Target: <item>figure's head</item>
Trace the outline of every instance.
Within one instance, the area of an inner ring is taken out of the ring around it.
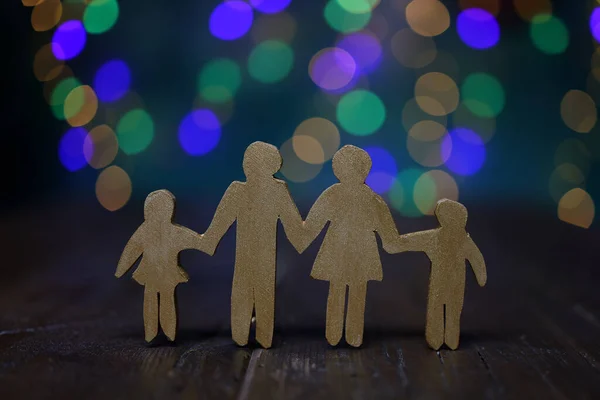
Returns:
[[[262,142],[254,142],[248,146],[245,152],[243,162],[243,169],[246,176],[249,180],[253,177],[272,177],[281,168],[282,160],[279,150],[275,146]]]
[[[467,210],[465,206],[458,202],[447,199],[442,199],[438,201],[435,211],[435,214],[442,227],[459,228],[465,228],[467,221]]]
[[[372,165],[371,159],[367,152],[357,147],[350,145],[346,145],[336,152],[332,161],[333,172],[340,182],[345,183],[355,183],[360,184],[364,183],[368,175]]]
[[[145,201],[144,210],[145,219],[149,220],[171,221],[173,217],[175,206],[175,198],[173,194],[166,190],[160,190],[152,192],[148,195]]]

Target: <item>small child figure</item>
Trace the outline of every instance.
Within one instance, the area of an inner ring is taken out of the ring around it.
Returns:
[[[189,281],[187,273],[178,265],[180,252],[186,249],[195,249],[207,252],[203,247],[201,235],[189,229],[173,223],[175,207],[175,198],[169,191],[159,190],[149,194],[145,202],[144,209],[145,221],[136,231],[128,242],[119,261],[115,276],[118,278],[124,275],[143,254],[142,260],[132,276],[138,283],[145,286],[143,315],[146,341],[150,342],[157,336],[160,316],[160,325],[169,340],[174,341],[176,336],[177,318],[175,300],[175,289],[178,284]]]
[[[466,267],[465,260],[469,261],[480,286],[485,286],[487,278],[486,267],[482,254],[465,229],[467,220],[467,210],[461,203],[442,198],[437,204],[435,213],[441,226],[436,229],[408,234],[400,236],[390,252],[415,251],[424,251],[431,261],[431,272],[428,298],[425,335],[427,342],[432,349],[437,350],[445,343],[450,349],[454,350],[458,348],[460,331],[460,317],[463,306],[466,274]]]

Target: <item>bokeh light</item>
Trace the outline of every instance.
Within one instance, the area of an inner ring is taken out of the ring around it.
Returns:
[[[389,32],[389,24],[386,18],[381,12],[376,11],[372,13],[372,15],[369,23],[366,28],[375,35],[380,41],[384,40],[387,36]]]
[[[464,81],[461,87],[461,94],[462,100],[468,109],[477,116],[490,118],[498,116],[504,108],[505,102],[505,95],[504,90],[500,82],[494,76],[484,73],[472,73]]]
[[[113,162],[118,152],[119,146],[115,132],[107,125],[99,125],[91,130],[87,135],[84,141],[83,148],[84,156],[87,162],[92,168],[97,169],[105,168]]]
[[[375,192],[381,194],[388,192],[391,188],[398,172],[398,168],[394,157],[385,149],[381,147],[368,147],[364,149],[369,155],[372,161],[372,167],[365,183]]]
[[[113,102],[120,99],[130,90],[131,80],[131,73],[129,68],[125,62],[121,60],[111,60],[100,67],[96,73],[94,80],[94,88],[99,99],[104,102]]]
[[[60,140],[58,152],[59,154],[59,158],[62,164],[68,171],[73,172],[85,167],[87,164],[83,151],[84,141],[87,135],[87,131],[82,128],[72,128],[66,132]]]
[[[241,84],[241,70],[237,63],[230,59],[223,58],[213,60],[206,64],[200,73],[198,81],[198,90],[204,99],[212,103],[223,103],[232,99],[238,90]]]
[[[71,20],[63,23],[55,30],[52,41],[52,51],[56,58],[60,60],[69,60],[79,55],[84,48],[86,43],[86,31],[81,21]]]
[[[294,64],[294,54],[292,49],[286,43],[274,40],[268,40],[261,43],[254,48],[251,53],[248,60],[248,70],[251,77],[262,83],[275,83],[281,81],[289,74]]]
[[[421,35],[429,37],[440,35],[448,29],[450,25],[450,16],[446,6],[437,0],[413,0],[407,5],[405,13],[407,21],[412,30]]]
[[[382,56],[382,49],[378,37],[367,31],[361,31],[344,36],[337,44],[337,47],[345,51],[351,55],[356,64],[358,74],[371,72],[378,66]]]
[[[569,43],[569,33],[562,20],[549,14],[539,14],[532,19],[530,27],[530,35],[534,45],[537,49],[546,54],[553,55],[564,53]]]
[[[422,68],[434,61],[437,53],[437,46],[432,38],[422,36],[417,34],[408,28],[404,28],[392,36],[391,43],[392,53],[398,62],[402,65],[409,68]]]
[[[48,31],[56,26],[61,19],[63,8],[60,0],[45,0],[37,4],[33,10],[31,16],[31,23],[34,30],[40,32]]]
[[[467,128],[478,133],[481,139],[486,143],[492,139],[496,131],[496,119],[492,117],[482,117],[475,114],[463,103],[461,103],[452,115],[452,127],[460,127]]]
[[[457,184],[453,177],[444,171],[440,170],[430,170],[420,176],[415,183],[414,192],[414,201],[420,212],[426,215],[433,215],[438,201],[442,199],[446,199],[458,201],[459,191]]]
[[[348,85],[354,78],[357,68],[356,62],[353,58],[347,51],[337,48],[326,48],[321,50],[313,56],[309,64],[309,74],[314,83],[321,88],[328,91],[333,91],[341,89]]]
[[[415,196],[415,185],[417,181],[423,173],[423,170],[415,168],[410,168],[402,171],[397,175],[388,194],[391,206],[395,209],[402,215],[408,217],[417,217],[422,215],[422,213],[415,202],[415,197],[419,198],[419,196]]]
[[[45,0],[21,0],[23,5],[27,7],[33,7],[43,2]]]
[[[559,219],[570,224],[583,228],[589,228],[593,221],[595,214],[595,206],[592,198],[586,191],[580,188],[575,188],[565,194],[561,199],[558,206],[558,215]]]
[[[324,10],[324,16],[326,21],[331,28],[342,33],[348,33],[358,31],[364,28],[369,23],[371,16],[371,12],[369,11],[362,13],[353,13],[343,8],[338,0],[329,0]]]
[[[145,110],[139,109],[128,111],[120,120],[116,130],[120,147],[126,154],[130,155],[137,154],[145,150],[151,143],[154,136],[154,124],[150,115]]]
[[[591,169],[591,154],[585,143],[578,139],[570,138],[565,140],[557,147],[554,158],[554,165],[558,166],[564,163],[571,163],[577,166],[586,177]]]
[[[566,93],[561,102],[560,109],[561,116],[566,126],[578,133],[586,133],[590,132],[597,122],[597,112],[596,105],[592,98],[585,92],[578,90],[571,90]]]
[[[258,16],[254,22],[250,33],[251,37],[256,44],[267,40],[278,40],[287,43],[291,43],[296,34],[297,28],[297,23],[294,17],[290,14],[286,12],[275,14],[263,14]]]
[[[131,110],[138,109],[145,109],[146,107],[145,103],[141,96],[136,91],[129,91],[128,93],[116,102],[103,105],[98,111],[103,115],[103,122],[115,129],[122,116]]]
[[[45,82],[43,86],[43,94],[44,98],[49,105],[52,105],[52,95],[59,84],[63,81],[68,78],[73,78],[73,73],[71,69],[68,65],[64,64],[57,76],[52,79]]]
[[[370,135],[379,129],[383,124],[385,120],[386,114],[385,106],[376,94],[366,90],[359,89],[345,94],[340,100],[338,104],[336,113],[338,121],[344,130],[354,135],[361,136]]]
[[[411,158],[422,166],[431,167],[438,167],[445,163],[450,155],[450,151],[443,152],[442,149],[447,135],[446,128],[442,125],[434,121],[429,120],[425,120],[417,123],[411,128],[407,137],[406,147]]]
[[[490,48],[496,45],[500,38],[500,28],[494,16],[486,10],[478,8],[471,8],[462,11],[458,16],[456,24],[459,37],[466,45],[474,49],[481,50]]]
[[[101,172],[98,177],[96,183],[96,195],[99,202],[103,207],[110,211],[117,211],[127,204],[132,194],[132,185],[130,177],[124,170],[117,166],[110,166]]]
[[[442,144],[442,157],[446,159],[446,167],[456,174],[463,175],[472,175],[478,172],[482,167],[485,161],[486,153],[484,144],[480,137],[474,132],[466,128],[455,128],[446,135]]]
[[[581,170],[575,165],[571,163],[564,163],[559,165],[558,165],[552,173],[549,180],[549,191],[552,198],[558,203],[565,193],[575,188],[584,186],[585,182],[585,176]]]
[[[409,132],[413,126],[421,121],[426,120],[431,120],[445,127],[447,126],[447,115],[439,116],[432,116],[424,112],[417,103],[415,98],[410,98],[406,103],[403,108],[402,113],[402,123],[405,130]]]
[[[250,0],[250,4],[257,10],[263,13],[269,14],[273,14],[278,13],[284,10],[288,7],[292,0]]]
[[[591,14],[590,19],[590,28],[592,35],[596,41],[600,42],[600,7],[596,7]]]
[[[477,8],[482,9],[486,11],[495,16],[498,16],[500,9],[500,0],[458,0],[459,7],[463,10],[473,8]],[[527,0],[525,1],[531,1]]]
[[[446,115],[451,113],[457,108],[459,101],[459,91],[453,79],[442,73],[436,72],[432,72],[421,76],[417,81],[415,85],[415,98],[421,109],[431,115],[438,116]]]
[[[216,115],[210,109],[199,109],[192,112],[184,118],[179,127],[179,142],[186,153],[195,156],[205,155],[214,149],[218,145],[221,135],[221,125]]]
[[[74,127],[82,126],[88,124],[96,115],[98,108],[98,100],[95,92],[90,86],[84,85],[75,88],[68,94],[64,101],[64,114],[65,118],[70,125]]]
[[[209,29],[212,35],[221,40],[235,40],[245,35],[251,29],[253,21],[253,11],[251,6],[246,2],[239,0],[228,0],[219,4],[213,11],[209,20]]]
[[[295,129],[292,142],[294,151],[298,158],[305,162],[313,164],[320,164],[332,158],[335,153],[339,148],[340,144],[340,136],[339,131],[335,124],[327,119],[319,117],[315,117],[305,120]],[[297,140],[296,137],[311,137],[319,143],[320,149],[316,149],[312,151],[314,144],[304,138]]]
[[[233,100],[231,99],[225,102],[217,104],[211,103],[205,100],[201,96],[197,96],[193,104],[192,110],[201,109],[210,109],[216,116],[222,127],[229,122],[233,115],[234,110],[235,106]]]
[[[311,164],[304,161],[299,158],[294,150],[293,139],[292,137],[281,146],[280,151],[283,161],[281,171],[284,177],[290,181],[301,183],[310,181],[318,175],[322,168],[322,164]],[[316,140],[312,144],[318,143]]]
[[[74,77],[67,77],[59,82],[54,88],[51,94],[50,101],[51,110],[56,118],[60,120],[64,120],[65,118],[64,107],[65,101],[67,97],[73,90],[81,85],[80,81]]]
[[[86,31],[91,34],[101,34],[111,29],[116,23],[119,16],[119,6],[117,0],[91,0],[87,5],[83,17],[83,21]]]
[[[34,74],[39,81],[44,82],[57,78],[64,68],[64,61],[57,59],[52,50],[52,46],[48,44],[40,48],[35,55],[33,67]]]
[[[413,138],[418,140],[427,142],[437,140],[443,137],[447,132],[446,127],[438,122],[431,120],[423,120],[414,124],[409,130],[409,135]]]
[[[529,22],[538,14],[552,14],[552,4],[550,0],[513,0],[516,13],[524,20]]]
[[[381,0],[336,0],[343,9],[351,13],[356,14],[362,14],[371,12],[374,8],[378,6]]]

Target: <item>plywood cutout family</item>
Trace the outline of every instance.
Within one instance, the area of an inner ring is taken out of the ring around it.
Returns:
[[[142,257],[132,277],[145,288],[143,311],[146,341],[150,342],[157,336],[160,326],[169,340],[175,340],[177,323],[175,296],[176,285],[189,281],[188,276],[179,264],[179,252],[188,249],[195,249],[213,255],[220,240],[235,221],[237,228],[235,262],[231,299],[231,327],[233,340],[240,346],[247,345],[253,313],[256,318],[256,341],[266,348],[271,347],[274,327],[277,223],[281,221],[287,237],[299,253],[303,252],[330,221],[311,273],[312,278],[330,282],[326,316],[326,339],[333,347],[339,343],[345,330],[345,342],[355,347],[362,345],[367,284],[369,280],[382,281],[383,274],[375,232],[380,236],[384,250],[389,253],[412,251],[425,252],[431,261],[431,270],[427,305],[425,335],[430,347],[437,350],[445,343],[451,350],[459,346],[460,316],[463,307],[467,260],[471,266],[480,286],[486,285],[487,275],[483,256],[466,231],[467,210],[461,203],[445,199],[438,201],[435,211],[440,226],[436,229],[400,235],[387,205],[383,199],[365,184],[372,162],[367,152],[355,146],[346,145],[333,156],[332,169],[339,181],[320,194],[304,222],[284,181],[274,178],[283,163],[277,147],[263,142],[254,142],[247,149],[242,163],[246,182],[234,181],[226,191],[206,232],[202,235],[174,223],[175,197],[165,189],[148,194],[144,208],[145,220],[128,242],[119,261],[115,275],[120,278]],[[345,318],[346,292],[349,299]]]

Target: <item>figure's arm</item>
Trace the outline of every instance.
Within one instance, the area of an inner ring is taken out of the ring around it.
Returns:
[[[482,253],[474,242],[468,234],[465,246],[465,257],[471,266],[473,270],[476,277],[477,281],[480,286],[485,286],[487,279],[487,274],[485,262]]]
[[[396,253],[410,251],[417,251],[428,252],[431,248],[431,242],[436,230],[427,230],[418,232],[410,233],[402,235],[397,239],[393,249],[393,253]]]
[[[376,207],[377,223],[376,230],[381,238],[384,250],[389,253],[393,253],[394,248],[399,238],[399,233],[388,206],[380,195],[376,195]]]
[[[300,254],[306,249],[307,245],[305,246],[303,223],[302,218],[285,182],[281,181],[282,188],[280,196],[281,196],[281,200],[279,208],[279,217],[281,221],[288,239]]]
[[[233,182],[226,191],[217,208],[211,224],[203,236],[202,240],[206,242],[204,244],[207,254],[212,255],[221,239],[237,218],[238,212],[242,199],[243,189],[242,183],[238,182]]]
[[[192,230],[183,226],[177,225],[177,229],[178,235],[176,239],[177,241],[177,245],[181,251],[188,249],[193,249],[204,252],[210,255],[210,250],[207,246],[207,242],[203,240],[203,236]]]
[[[302,251],[304,251],[316,238],[329,220],[330,214],[329,206],[331,193],[331,187],[323,192],[319,197],[311,208],[304,224],[304,241]]]
[[[141,256],[143,252],[143,246],[142,239],[143,233],[145,229],[145,224],[142,224],[136,231],[129,240],[126,245],[119,260],[115,275],[118,279],[125,274]]]

